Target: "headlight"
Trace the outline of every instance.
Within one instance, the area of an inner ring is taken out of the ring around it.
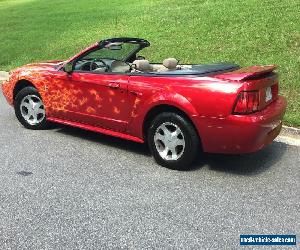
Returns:
[[[7,80],[8,80],[10,76],[10,72],[3,72],[3,74],[2,74],[6,81]]]
[[[9,79],[9,74],[8,73],[3,71],[4,72],[0,72],[0,81],[4,81]]]

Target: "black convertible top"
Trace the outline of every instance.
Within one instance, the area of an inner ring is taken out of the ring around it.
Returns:
[[[207,64],[191,65],[191,68],[187,69],[163,72],[156,72],[153,74],[162,75],[172,75],[176,76],[183,75],[199,75],[203,76],[204,75],[208,75],[216,73],[221,73],[233,71],[239,69],[240,67],[239,65],[232,63],[225,62],[223,63]]]

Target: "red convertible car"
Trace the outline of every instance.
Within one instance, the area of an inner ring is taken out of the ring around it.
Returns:
[[[150,45],[147,40],[135,38],[114,38],[99,41],[66,61],[51,61],[26,65],[11,71],[9,79],[2,83],[2,90],[9,104],[13,105],[18,119],[27,129],[43,129],[51,122],[61,123],[114,136],[141,143],[147,142],[156,161],[163,166],[174,169],[183,169],[190,165],[201,152],[237,154],[257,151],[272,141],[279,134],[286,105],[284,97],[278,95],[278,79],[274,65],[264,66],[253,66],[241,68],[237,65],[228,63],[210,64],[180,64],[175,58],[167,58],[161,63],[151,63],[137,53]]]

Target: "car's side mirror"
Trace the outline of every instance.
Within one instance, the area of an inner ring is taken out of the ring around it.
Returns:
[[[73,70],[73,64],[74,63],[71,62],[67,63],[64,67],[64,71],[69,74],[71,74]]]

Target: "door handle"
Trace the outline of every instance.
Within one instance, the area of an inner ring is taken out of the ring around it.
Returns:
[[[131,91],[133,90],[129,91],[129,93],[131,93],[133,95],[138,96],[142,96],[142,93],[141,92]]]
[[[109,82],[108,85],[109,87],[115,89],[120,88],[120,84],[117,82]]]

